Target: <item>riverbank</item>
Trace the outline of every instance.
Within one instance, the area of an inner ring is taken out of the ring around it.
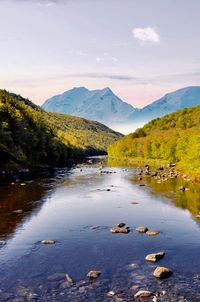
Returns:
[[[109,164],[114,166],[116,165],[120,165],[137,167],[141,167],[141,169],[146,170],[143,168],[147,165],[149,166],[151,171],[153,175],[157,172],[159,171],[159,174],[162,170],[162,176],[165,177],[170,177],[170,176],[182,178],[185,180],[192,181],[198,183],[200,183],[200,171],[196,172],[187,171],[187,170],[182,167],[182,164],[178,163],[169,163],[169,161],[163,160],[152,159],[136,158],[128,158],[124,157],[120,158],[108,157],[108,160]]]

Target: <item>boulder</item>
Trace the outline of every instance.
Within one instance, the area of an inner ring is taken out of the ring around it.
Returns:
[[[149,229],[145,226],[140,226],[136,228],[136,231],[140,233],[146,233],[148,230]]]
[[[130,230],[127,226],[127,228],[113,228],[110,230],[112,234],[113,233],[125,233],[126,234],[130,232]]]
[[[141,290],[137,292],[134,296],[134,297],[136,300],[139,299],[146,299],[154,296],[154,295],[151,291],[145,290]]]
[[[156,278],[163,279],[170,277],[172,274],[173,273],[169,268],[157,266],[153,273],[153,274]]]
[[[99,271],[90,271],[89,273],[88,271],[87,277],[90,279],[95,279],[101,275],[101,272]]]
[[[165,254],[164,252],[160,252],[156,253],[148,254],[145,258],[146,261],[152,262],[156,262],[163,258]]]
[[[121,222],[122,223],[118,223],[117,226],[117,227],[121,228],[125,226],[125,223]]]
[[[155,236],[159,234],[159,232],[154,230],[149,230],[145,233],[150,236]]]

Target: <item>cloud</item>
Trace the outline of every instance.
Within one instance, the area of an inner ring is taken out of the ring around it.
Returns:
[[[103,57],[97,57],[94,59],[98,62],[101,62],[105,60]]]
[[[142,80],[138,77],[136,77],[127,75],[115,74],[97,73],[81,73],[79,74],[73,74],[66,76],[69,77],[77,77],[84,78],[97,78],[117,80],[125,81],[129,81],[134,80],[135,82],[139,82]]]
[[[70,49],[69,54],[73,55],[82,56],[87,56],[88,54],[80,50],[75,50],[77,51],[73,50],[71,50]]]
[[[134,28],[132,31],[134,38],[143,42],[148,42],[159,43],[160,41],[160,37],[159,35],[154,28],[150,27],[145,27],[147,28]]]
[[[31,3],[42,6],[49,7],[54,6],[56,4],[63,3],[66,1],[64,0],[11,0],[14,2],[19,2],[27,4],[25,3]]]

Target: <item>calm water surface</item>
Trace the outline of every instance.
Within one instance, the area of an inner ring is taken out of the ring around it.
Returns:
[[[186,183],[179,179],[172,179],[159,183],[154,179],[147,177],[144,181],[145,186],[140,187],[136,174],[137,169],[111,166],[102,169],[113,173],[101,174],[99,163],[94,164],[85,164],[71,170],[63,169],[57,170],[54,175],[22,183],[0,185],[0,301],[88,301],[134,301],[134,293],[140,289],[148,289],[160,295],[157,301],[200,301],[200,225],[197,216],[200,210],[200,186],[196,184]],[[155,280],[152,274],[157,264],[147,263],[144,259],[147,254],[164,250],[167,255],[158,263],[173,270],[173,276],[166,280],[162,281]],[[111,234],[109,229],[120,222],[125,222],[131,229],[130,234]],[[159,236],[152,237],[135,232],[135,227],[142,225],[160,232]],[[88,281],[86,275],[91,270],[101,270],[102,276],[92,283]],[[57,241],[54,245],[43,245],[39,242],[44,239],[52,239]],[[69,285],[66,281],[65,273],[70,275],[74,281],[74,285]],[[114,298],[110,298],[106,295],[111,290],[118,293]],[[189,189],[183,193],[178,189],[182,184]],[[167,292],[162,296],[162,290]],[[99,227],[92,229],[94,225]]]

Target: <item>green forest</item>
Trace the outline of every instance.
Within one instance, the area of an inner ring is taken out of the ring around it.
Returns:
[[[147,124],[142,128],[137,129],[134,133],[128,135],[122,138],[113,144],[108,149],[108,154],[110,158],[126,159],[145,160],[154,163],[157,161],[165,163],[174,162],[176,163],[179,170],[191,176],[200,177],[200,106],[195,107],[184,109],[153,120]]]
[[[4,90],[0,90],[0,168],[9,169],[17,169],[27,167],[34,167],[38,165],[64,165],[81,156],[90,155],[105,154],[107,150],[107,146],[122,136],[120,133],[115,132],[107,127],[99,123],[85,120],[84,119],[60,114],[48,113],[43,110],[27,99],[25,99],[18,95],[10,93]]]

